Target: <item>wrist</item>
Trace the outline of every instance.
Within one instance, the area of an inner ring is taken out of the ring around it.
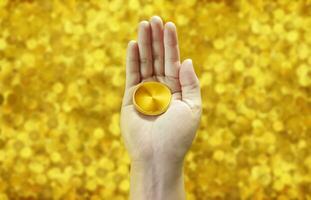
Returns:
[[[185,197],[184,191],[183,174],[183,161],[177,162],[172,162],[160,160],[154,161],[133,161],[131,164],[131,195],[132,199],[136,199],[140,200],[144,199],[148,199],[152,200],[157,199],[184,199]]]

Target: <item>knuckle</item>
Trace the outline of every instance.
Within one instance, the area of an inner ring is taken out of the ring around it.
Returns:
[[[140,63],[143,64],[150,64],[152,62],[150,58],[140,58]]]
[[[153,54],[152,55],[153,59],[156,60],[162,59],[161,58],[160,54],[155,53]]]
[[[160,62],[160,63],[164,61],[163,58],[164,57],[158,54],[153,54],[153,58],[154,62]]]

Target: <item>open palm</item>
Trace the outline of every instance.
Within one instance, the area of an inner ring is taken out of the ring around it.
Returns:
[[[139,24],[138,37],[138,44],[135,40],[129,42],[127,53],[126,76],[126,87],[123,99],[121,114],[121,131],[132,161],[143,161],[167,159],[174,161],[182,161],[186,153],[190,147],[196,132],[200,120],[201,112],[201,99],[199,83],[197,76],[196,76],[190,59],[185,60],[181,65],[180,59],[177,34],[175,25],[171,22],[166,23],[164,27],[161,18],[157,17],[152,17],[150,21],[143,21]],[[133,92],[137,84],[146,81],[157,81],[165,84],[171,89],[172,95],[172,99],[169,107],[167,111],[161,115],[155,116],[149,116],[139,113],[135,108],[132,101]]]

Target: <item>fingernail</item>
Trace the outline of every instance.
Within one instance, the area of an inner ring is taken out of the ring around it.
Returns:
[[[128,44],[129,46],[135,44],[137,42],[134,40],[130,40]]]
[[[156,15],[154,16],[153,17],[152,15],[151,20],[153,19],[156,19],[161,20],[161,17],[160,17]]]
[[[187,62],[192,65],[192,63],[193,63],[191,58],[187,58],[189,59],[186,59],[186,63]]]
[[[148,21],[144,20],[140,22],[140,25],[142,26],[146,26],[150,23]]]
[[[176,28],[175,24],[172,22],[167,22],[165,25],[166,28],[171,27],[174,29]]]

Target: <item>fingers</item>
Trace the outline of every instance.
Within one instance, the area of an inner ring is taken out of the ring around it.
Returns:
[[[186,59],[182,64],[179,73],[179,77],[180,83],[182,90],[182,101],[183,101],[189,105],[191,109],[196,110],[201,110],[201,97],[200,90],[199,81],[195,73],[191,59]]]
[[[178,78],[179,73],[180,61],[180,57],[176,27],[174,23],[170,22],[166,23],[163,29],[163,23],[160,17],[155,16],[151,18],[150,23],[146,21],[142,21],[139,26],[138,37],[138,41],[140,61],[140,72],[142,79],[148,78],[154,75],[159,76],[163,76],[163,75],[175,78]]]
[[[151,45],[152,47],[151,38],[151,30],[150,23],[146,21],[143,21],[139,23],[138,38],[139,53],[140,59],[140,72],[143,80],[144,79],[152,76],[153,72],[152,54],[152,50]]]
[[[164,42],[165,62],[165,75],[171,77],[178,78],[179,73],[180,61],[180,56],[179,51],[177,34],[176,27],[173,22],[169,22],[165,24],[164,31]]]
[[[163,76],[164,74],[164,54],[163,35],[163,23],[160,17],[156,16],[155,16],[150,19],[151,28],[152,48],[153,67],[154,71],[154,75],[159,76]]]
[[[140,82],[140,77],[139,60],[139,56],[138,45],[136,41],[130,41],[128,44],[127,52],[126,67],[126,88],[130,88],[130,87],[134,86]]]

